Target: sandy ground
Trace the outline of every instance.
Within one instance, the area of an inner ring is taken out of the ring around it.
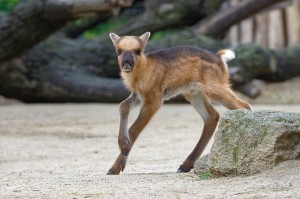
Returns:
[[[245,99],[252,104],[300,104],[300,94],[299,89],[300,81],[300,77],[296,77],[294,78],[283,82],[279,82],[275,83],[274,82],[270,83],[258,80],[254,80],[254,84],[258,86],[257,87],[261,89],[261,93],[258,97],[254,99],[248,98],[248,97],[241,94],[240,94],[244,100]]]
[[[155,117],[140,137],[133,149],[124,173],[118,176],[109,176],[105,175],[118,154],[117,138],[119,117],[117,105],[99,104],[77,104],[27,105],[17,104],[0,106],[0,198],[208,198],[300,198],[300,161],[291,161],[280,164],[276,168],[254,176],[210,179],[202,180],[192,172],[181,174],[175,173],[179,165],[191,151],[199,138],[203,122],[190,105],[165,105]],[[255,105],[254,110],[265,109],[300,112],[300,105],[260,106]],[[138,114],[136,109],[132,114],[131,121]],[[220,112],[224,112],[225,108],[217,107]],[[206,148],[205,154],[209,151],[211,145]]]

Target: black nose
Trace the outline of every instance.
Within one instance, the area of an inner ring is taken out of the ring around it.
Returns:
[[[125,69],[133,68],[131,67],[133,66],[129,63],[124,63],[122,67]]]
[[[122,63],[122,67],[133,67],[134,63],[135,62],[131,59],[123,59]]]

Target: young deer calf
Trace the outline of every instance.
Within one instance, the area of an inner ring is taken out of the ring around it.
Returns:
[[[251,110],[250,105],[236,96],[230,88],[228,72],[226,62],[234,58],[234,52],[230,50],[222,50],[215,54],[206,50],[194,47],[180,46],[151,52],[144,54],[145,47],[150,36],[149,31],[139,37],[131,36],[120,37],[113,33],[109,35],[115,47],[118,54],[118,62],[121,69],[121,75],[125,84],[131,92],[130,96],[120,103],[120,124],[118,142],[121,152],[113,165],[107,174],[117,174],[124,170],[129,153],[136,139],[155,113],[161,106],[163,101],[171,98],[181,93],[194,107],[204,120],[204,128],[200,139],[191,153],[179,168],[177,172],[188,172],[193,168],[194,162],[198,159],[214,132],[219,119],[219,113],[211,106],[211,101],[215,101],[220,103],[230,109],[246,109]],[[131,109],[141,103],[142,105],[141,110],[136,120],[128,130],[127,126],[129,113]]]

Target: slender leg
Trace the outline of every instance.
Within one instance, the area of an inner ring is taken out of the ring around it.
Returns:
[[[215,130],[218,123],[219,118],[219,114],[211,105],[206,98],[207,97],[202,96],[200,92],[197,94],[189,95],[185,95],[186,99],[190,102],[199,114],[200,114],[204,121],[204,127],[200,139],[191,153],[186,159],[180,167],[179,166],[178,172],[187,172],[191,170],[196,160],[199,158],[206,146],[213,134]]]
[[[211,99],[221,103],[222,104],[229,109],[233,110],[234,109],[245,109],[253,111],[252,110],[251,105],[241,99],[227,86],[218,86],[214,85],[216,86],[211,86],[205,90],[207,94]]]
[[[125,149],[127,145],[130,144],[130,140],[127,129],[128,124],[128,120],[129,114],[131,109],[138,105],[140,103],[140,99],[138,98],[137,94],[133,93],[131,93],[131,95],[126,99],[120,103],[119,111],[120,113],[120,124],[119,131],[118,142],[121,152],[123,151],[124,153],[124,147]],[[123,169],[124,166],[126,161],[126,157],[120,153],[114,164],[116,168],[115,168],[112,170],[111,168],[107,174],[113,174],[113,172],[114,170]]]
[[[126,152],[127,147],[130,145],[130,138],[128,132],[128,119],[130,111],[133,108],[139,104],[140,104],[140,100],[136,94],[132,93],[129,97],[120,103],[120,110],[119,108],[120,116],[120,120],[119,133],[118,142],[121,152],[123,155],[127,155]]]
[[[152,117],[157,111],[160,107],[161,105],[161,101],[149,101],[145,100],[138,117],[136,120],[129,129],[129,138],[130,136],[129,142],[121,143],[122,147],[119,148],[121,148],[121,152],[112,167],[108,172],[108,174],[119,174],[121,170],[123,171],[126,165],[127,158],[132,147],[137,138],[141,132],[149,122]]]

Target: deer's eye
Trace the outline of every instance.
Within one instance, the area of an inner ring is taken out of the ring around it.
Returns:
[[[136,51],[135,49],[135,54],[138,55],[142,54],[141,53],[141,49],[137,49]]]
[[[121,49],[117,49],[117,53],[120,55],[122,52],[122,50]]]

